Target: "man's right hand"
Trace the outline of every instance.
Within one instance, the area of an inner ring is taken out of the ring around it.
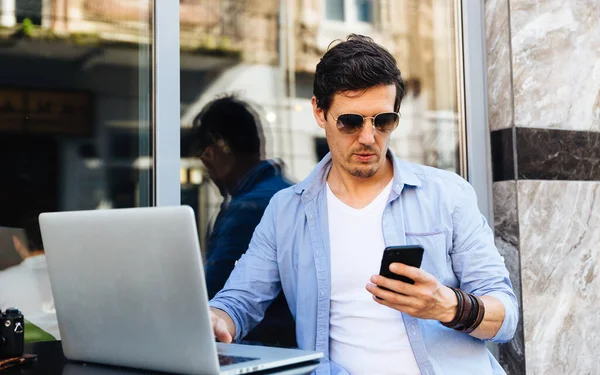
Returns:
[[[229,316],[223,311],[217,309],[211,308],[210,311],[210,315],[212,327],[215,337],[219,342],[227,343],[231,343],[233,338],[232,331],[235,331],[235,327],[233,322]]]

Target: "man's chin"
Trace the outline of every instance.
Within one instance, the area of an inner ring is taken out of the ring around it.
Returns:
[[[367,178],[371,177],[377,172],[377,168],[374,166],[365,166],[367,167],[353,168],[348,171],[352,176],[359,178]]]

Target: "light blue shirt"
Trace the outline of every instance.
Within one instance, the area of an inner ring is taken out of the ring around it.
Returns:
[[[329,153],[303,182],[278,192],[272,199],[255,231],[247,252],[241,258],[224,287],[209,304],[224,311],[232,318],[236,328],[235,339],[239,340],[262,319],[265,310],[282,288],[296,322],[296,334],[299,348],[320,351],[329,356],[329,327],[331,274],[326,186],[326,179],[331,167],[331,157]],[[518,321],[518,306],[505,265],[494,244],[493,233],[478,208],[474,189],[463,179],[454,173],[400,161],[388,150],[394,169],[393,185],[382,219],[383,233],[386,245],[421,244],[425,250],[421,268],[436,277],[442,284],[458,288],[479,296],[487,295],[495,297],[503,303],[505,310],[505,319],[492,342],[507,342],[513,337]],[[505,374],[503,370],[481,340],[445,327],[439,321],[418,319],[403,313],[404,323],[413,352],[422,374]],[[320,366],[319,373],[347,374],[340,366],[328,361],[327,366]]]

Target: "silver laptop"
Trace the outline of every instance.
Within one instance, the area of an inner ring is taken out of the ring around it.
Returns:
[[[215,343],[210,321],[207,294],[195,220],[193,210],[186,206],[179,206],[48,213],[40,214],[40,222],[64,354],[70,360],[189,374],[239,374],[270,369],[320,359],[323,353],[303,350]]]

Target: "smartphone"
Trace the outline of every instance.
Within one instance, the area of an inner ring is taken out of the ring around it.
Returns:
[[[420,268],[422,261],[424,249],[421,245],[409,245],[405,246],[390,246],[385,248],[382,259],[380,270],[380,275],[388,278],[405,282],[410,284],[414,284],[414,280],[391,272],[388,267],[393,263],[402,263],[413,267]],[[388,290],[387,288],[382,287],[380,288]]]

